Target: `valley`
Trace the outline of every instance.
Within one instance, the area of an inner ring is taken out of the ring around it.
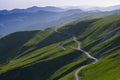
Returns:
[[[0,80],[116,80],[120,78],[120,64],[119,66],[120,54],[120,15],[111,15],[104,17],[87,19],[83,20],[79,20],[67,23],[67,24],[56,26],[51,27],[44,30],[43,30],[21,31],[10,34],[0,39]]]

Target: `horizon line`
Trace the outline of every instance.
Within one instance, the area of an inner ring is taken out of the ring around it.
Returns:
[[[97,8],[105,8],[109,7],[120,6],[120,3],[119,5],[115,5],[107,6],[97,6],[87,5],[75,6],[48,6],[50,5],[46,6],[41,6],[35,5],[23,8],[19,8],[15,7],[17,8],[7,9],[0,9],[1,10],[8,10],[8,11],[16,9],[26,9],[34,7],[39,7],[37,8],[41,7],[45,8],[46,7],[55,7],[65,9],[63,8],[68,8],[72,7],[78,9],[78,8],[81,9],[83,7],[92,8],[96,7]]]

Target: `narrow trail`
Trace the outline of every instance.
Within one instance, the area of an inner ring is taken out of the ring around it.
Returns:
[[[88,52],[83,50],[82,48],[81,50],[81,42],[76,39],[78,38],[74,37],[73,38],[73,42],[74,40],[77,44],[79,46],[75,49],[84,53],[90,58],[96,61],[97,63],[98,59],[90,55],[90,53],[88,53]]]
[[[90,64],[94,64],[99,61],[99,60],[91,55],[90,54],[90,53],[82,49],[81,48],[81,42],[77,39],[78,38],[72,35],[71,37],[73,37],[73,41],[77,44],[77,48],[73,48],[72,46],[72,50],[73,49],[80,51],[87,55],[88,57],[89,58],[94,60],[95,61]],[[80,71],[87,67],[89,64],[88,64],[86,65],[85,65],[81,67],[77,70],[75,72],[74,76],[76,80],[81,80],[79,77],[79,75]],[[58,30],[56,27],[55,32],[62,34],[67,34],[68,36],[72,34],[67,33],[63,33],[59,31]],[[64,50],[66,50],[66,48],[62,45],[60,45],[58,46]]]
[[[79,46],[75,49],[82,52],[88,56],[88,58],[90,58],[94,60],[95,61],[90,64],[95,64],[97,61],[98,63],[98,59],[90,55],[91,54],[81,49],[81,42],[76,39],[78,38],[74,37],[73,38],[73,42],[74,40],[77,44]],[[81,67],[76,71],[74,75],[76,80],[80,80],[79,76],[79,72],[88,66],[89,64],[87,65],[85,65]]]
[[[74,75],[76,80],[80,80],[78,75],[81,70],[87,67],[87,65],[83,66],[76,71]]]
[[[66,50],[66,49],[63,45],[59,45],[59,46],[62,50]]]

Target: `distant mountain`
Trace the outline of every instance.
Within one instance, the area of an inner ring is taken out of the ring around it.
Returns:
[[[67,22],[71,21],[72,20],[71,15],[79,13],[82,13],[80,12],[84,13],[83,11],[79,10],[71,10],[59,12],[56,11],[56,12],[53,11],[58,10],[58,8],[50,7],[45,7],[44,10],[40,10],[40,8],[38,11],[36,7],[31,7],[33,8],[29,8],[25,10],[19,10],[15,9],[7,12],[9,13],[5,14],[4,15],[4,11],[3,14],[0,14],[0,34],[1,34],[5,35],[13,32],[20,31],[25,29],[26,30],[45,29],[49,27],[54,26]],[[40,25],[37,25],[38,28],[33,28],[37,26],[35,25],[38,24]],[[33,26],[34,27],[30,29],[29,26]],[[64,20],[61,19],[64,18]],[[47,11],[48,10],[50,11]],[[69,21],[68,20],[69,18]]]
[[[59,25],[64,24],[70,22],[74,20],[74,21],[77,20],[84,20],[93,18],[97,17],[96,18],[104,17],[106,16],[119,14],[119,10],[111,11],[106,11],[102,12],[98,10],[86,11],[84,11],[80,9],[63,9],[56,7],[49,6],[47,7],[39,7],[33,6],[35,7],[31,7],[26,9],[15,9],[8,11],[9,10],[4,10],[0,11],[0,35],[4,35],[4,36],[14,32],[21,31],[39,30],[43,30],[50,27]]]
[[[120,9],[120,5],[116,5],[116,6],[104,7],[92,7],[86,9],[88,10],[95,10],[106,11],[110,11]]]
[[[115,5],[117,6],[113,6],[102,8],[99,10],[106,11],[110,11],[120,9],[120,5]]]
[[[45,7],[40,7],[35,6],[25,9],[20,9],[6,10],[0,10],[0,14],[5,14],[18,13],[25,13],[26,12],[31,13],[41,11],[41,10],[44,11],[59,12],[64,11],[64,9],[56,7],[49,6]]]
[[[32,8],[22,9],[15,9],[10,11],[6,11],[8,12],[6,13],[5,14],[6,10],[2,10],[4,11],[0,14],[0,33],[1,35],[5,35],[15,32],[19,31],[32,30],[42,30],[52,26],[56,26],[62,24],[70,22],[74,20],[81,19],[81,20],[86,19],[88,18],[86,17],[90,17],[94,14],[87,12],[85,12],[79,9],[73,9],[62,11],[61,11],[62,9],[61,8],[51,7],[30,7]]]

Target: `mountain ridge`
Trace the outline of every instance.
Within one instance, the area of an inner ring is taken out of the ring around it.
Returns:
[[[11,79],[18,80],[35,80],[33,79],[40,80],[59,80],[57,79],[64,80],[75,80],[74,74],[76,70],[77,70],[84,65],[86,65],[94,61],[92,60],[86,56],[83,52],[72,49],[70,48],[73,48],[77,46],[73,39],[71,35],[64,34],[60,34],[56,32],[56,28],[62,33],[67,33],[75,35],[77,38],[77,40],[82,42],[82,46],[81,48],[86,51],[90,52],[91,55],[96,57],[97,58],[101,60],[96,63],[95,65],[91,64],[89,65],[85,68],[78,74],[81,79],[84,80],[102,80],[106,79],[111,80],[118,79],[120,76],[118,75],[120,71],[119,61],[120,53],[119,54],[120,48],[120,43],[119,45],[120,37],[120,22],[119,24],[120,19],[120,15],[116,16],[110,16],[103,18],[92,19],[81,21],[75,22],[61,26],[53,27],[47,29],[43,31],[40,31],[36,32],[35,30],[34,36],[30,37],[29,40],[25,41],[26,39],[26,36],[28,37],[32,35],[29,35],[24,36],[20,33],[13,33],[17,36],[18,35],[22,35],[18,38],[14,37],[16,38],[11,37],[14,34],[7,36],[13,40],[7,39],[9,38],[4,37],[4,39],[8,41],[10,44],[5,47],[4,46],[2,50],[2,45],[1,47],[2,51],[0,53],[5,53],[4,57],[3,66],[1,63],[0,70],[0,79],[3,80],[7,80]],[[15,38],[17,40],[24,41],[26,42],[25,43],[21,43],[21,47],[18,43],[14,43]],[[17,52],[15,51],[17,47],[14,47],[14,50],[7,48],[12,46],[13,44],[18,47]],[[63,50],[59,45],[63,45],[66,49],[67,50]],[[0,38],[0,42],[4,45],[3,41]],[[14,76],[15,72],[18,75]],[[33,35],[32,31],[29,32]],[[109,76],[109,75],[114,75],[110,77]],[[13,54],[11,55],[9,57],[9,54]],[[107,73],[103,72],[107,71]],[[6,51],[8,52],[3,52]],[[6,76],[8,77],[3,77]]]
[[[33,6],[33,7],[25,9],[17,9],[11,10],[6,12],[6,10],[1,11],[0,18],[0,35],[5,36],[11,33],[13,33],[19,31],[24,31],[39,30],[43,30],[50,27],[55,26],[56,26],[67,23],[78,20],[82,20],[81,21],[86,19],[86,20],[88,19],[104,17],[112,15],[119,15],[120,10],[106,11],[96,11],[98,10],[92,11],[86,11],[76,8],[78,9],[62,9],[62,10],[61,12],[61,8],[48,6],[49,7],[39,7]]]
[[[51,6],[41,7],[34,6],[24,9],[19,9],[5,10],[0,10],[0,14],[5,14],[18,13],[22,13],[27,12],[31,13],[41,11],[39,10],[45,11],[58,12],[64,11],[64,9],[57,7]]]

